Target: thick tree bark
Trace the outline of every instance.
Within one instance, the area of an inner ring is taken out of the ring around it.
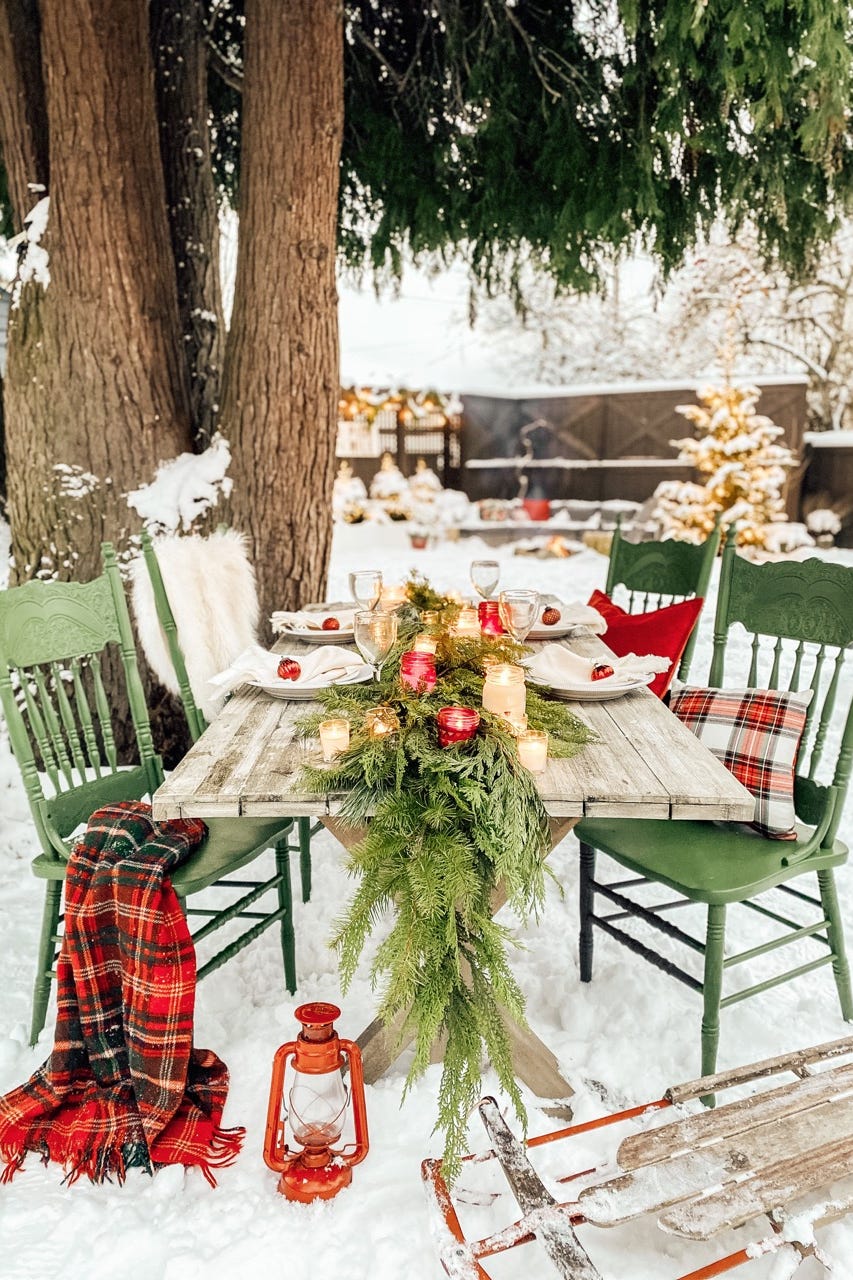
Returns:
[[[103,536],[120,539],[130,520],[123,494],[151,478],[157,463],[191,447],[186,366],[181,356],[176,289],[169,243],[163,178],[159,155],[146,6],[135,0],[53,0],[42,8],[42,53],[50,144],[51,202],[46,246],[50,253],[50,285],[27,284],[10,322],[6,399],[9,504],[17,578],[36,574],[86,577],[98,569],[98,544]],[[55,465],[81,469],[70,486],[92,491],[80,497],[62,497],[64,478]]]
[[[215,430],[218,416],[220,384],[226,337],[219,272],[219,233],[217,207],[211,164],[208,120],[206,51],[202,39],[199,0],[150,0],[150,20],[161,150],[184,350],[188,364],[193,431],[197,446],[205,448]]]
[[[240,237],[234,310],[226,360],[221,426],[233,449],[233,509],[236,525],[248,534],[257,570],[262,613],[320,596],[324,589],[331,536],[331,507],[339,378],[335,252],[339,161],[343,124],[343,33],[340,0],[247,0],[242,135]]]
[[[32,185],[48,187],[48,139],[40,54],[37,0],[0,0],[0,141],[7,173],[9,193],[18,230],[22,227],[24,217],[39,198],[39,193],[31,191]]]

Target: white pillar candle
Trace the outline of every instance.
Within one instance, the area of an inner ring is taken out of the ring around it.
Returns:
[[[485,677],[482,702],[484,709],[513,721],[520,721],[526,712],[526,689],[523,669],[516,665],[505,663],[495,663],[488,666]]]
[[[519,735],[517,739],[519,762],[530,771],[535,773],[543,771],[547,764],[548,742],[548,734],[544,731],[527,730]]]
[[[319,734],[324,759],[327,763],[348,749],[350,738],[350,728],[349,721],[345,719],[331,719],[321,723],[319,727]]]

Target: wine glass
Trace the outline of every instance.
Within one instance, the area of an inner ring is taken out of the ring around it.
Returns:
[[[380,678],[382,665],[396,642],[398,622],[397,613],[363,610],[354,614],[354,640],[363,657],[372,667],[375,680]]]
[[[498,584],[500,577],[500,566],[497,560],[474,560],[470,567],[470,579],[477,593],[486,601],[491,598]]]
[[[539,611],[540,597],[538,591],[523,589],[503,590],[499,596],[499,612],[502,623],[515,642],[522,643],[537,620]]]
[[[373,610],[379,602],[383,580],[381,571],[373,570],[356,571],[349,574],[349,586],[352,597],[363,610]]]

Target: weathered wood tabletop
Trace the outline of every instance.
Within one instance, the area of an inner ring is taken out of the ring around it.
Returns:
[[[554,849],[581,817],[750,820],[755,807],[752,797],[647,688],[606,703],[571,703],[571,708],[596,736],[571,760],[552,760],[536,780],[551,823],[551,845]],[[300,763],[296,724],[314,703],[277,699],[254,688],[239,691],[153,796],[154,819],[175,818],[317,816],[346,848],[355,845],[362,833],[339,822],[343,795],[318,796],[299,788]],[[574,1091],[560,1072],[556,1056],[531,1030],[506,1019],[516,1073],[540,1098],[568,1100]],[[412,1038],[402,1016],[389,1026],[376,1019],[359,1036],[365,1080],[370,1084],[386,1072]],[[571,648],[592,658],[610,654],[600,639],[586,634],[570,637]],[[296,656],[308,646],[280,640],[277,649]],[[492,904],[494,913],[503,905],[503,895],[497,891]],[[571,1110],[564,1105],[551,1113],[571,1118]]]
[[[607,703],[570,703],[571,709],[597,736],[570,760],[551,760],[537,780],[546,811],[555,818],[610,817],[752,820],[754,799],[656,697],[644,688]],[[314,703],[276,699],[255,688],[238,691],[154,796],[154,818],[248,816],[335,816],[340,810],[343,796],[319,796],[305,792],[299,785],[300,764],[295,725]],[[593,657],[609,653],[599,638],[579,633],[568,641],[575,651]],[[294,655],[306,647],[290,641],[276,647]]]

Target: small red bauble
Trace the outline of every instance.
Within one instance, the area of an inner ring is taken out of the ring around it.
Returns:
[[[599,663],[594,665],[591,674],[592,681],[601,680],[609,677],[614,674],[614,668],[610,665],[606,663]]]
[[[335,617],[331,616],[324,619],[321,625],[321,629],[325,631],[336,631],[340,629],[340,621]]]
[[[299,678],[301,674],[301,668],[299,663],[293,659],[289,658],[284,658],[278,663],[277,673],[280,678],[287,680],[295,680]]]
[[[549,626],[557,624],[561,618],[561,614],[559,610],[554,607],[548,607],[543,611],[542,618],[542,623]]]

